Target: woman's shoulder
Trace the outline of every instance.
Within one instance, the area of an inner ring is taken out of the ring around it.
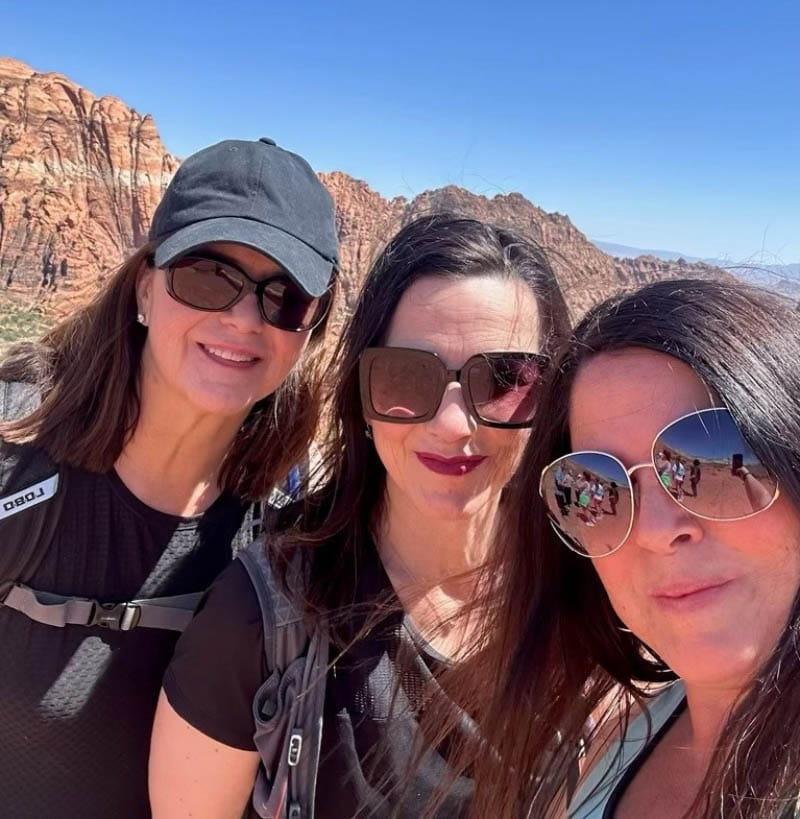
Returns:
[[[614,689],[594,713],[595,724],[581,768],[581,776],[570,806],[569,815],[572,819],[587,819],[602,815],[602,807],[612,794],[614,787],[630,764],[643,752],[651,740],[683,703],[685,695],[682,683],[677,682],[667,685],[653,686],[644,691],[644,698],[636,698],[621,689]]]
[[[222,743],[246,750],[253,750],[252,702],[256,692],[265,678],[264,635],[258,600],[250,579],[241,561],[235,560],[217,579],[207,593],[194,618],[178,642],[163,684],[166,695],[172,707],[181,717],[200,731]]]
[[[241,560],[233,560],[230,565],[223,570],[207,592],[197,611],[190,627],[202,623],[206,629],[210,623],[249,628],[260,629],[262,624],[258,598],[250,576]]]

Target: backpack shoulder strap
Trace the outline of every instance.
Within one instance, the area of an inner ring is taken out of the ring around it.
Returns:
[[[64,476],[45,451],[32,445],[15,445],[0,441],[0,602],[4,598],[14,580],[31,575],[40,563],[52,539],[61,511],[64,495]],[[17,420],[35,410],[40,402],[40,394],[36,385],[20,382],[0,382],[0,421]]]
[[[95,626],[115,631],[129,631],[135,628],[149,628],[182,632],[190,623],[197,607],[206,592],[202,591],[171,596],[135,599],[128,601],[107,603],[93,599],[52,593],[33,589],[17,581],[6,581],[5,590],[0,587],[0,605],[16,610],[32,620],[47,625],[62,628],[69,625],[89,627]],[[232,542],[233,554],[244,542],[252,540],[251,533],[255,525],[252,505],[246,511],[243,521]]]
[[[1,381],[0,386],[0,420],[9,421],[21,419],[37,408],[41,402],[41,397],[38,387],[32,383],[13,381],[15,382]]]
[[[260,538],[239,555],[257,594],[263,622],[265,659],[267,677],[254,698],[255,742],[261,758],[261,765],[253,796],[253,808],[262,819],[310,819],[314,814],[315,791],[320,751],[329,648],[327,636],[318,628],[309,633],[304,615],[287,595],[275,575],[267,553],[264,539]],[[290,577],[301,581],[302,573],[296,564],[289,567]]]

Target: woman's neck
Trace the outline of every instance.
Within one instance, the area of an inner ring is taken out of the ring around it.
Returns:
[[[140,415],[133,434],[115,463],[115,469],[124,483],[142,502],[159,511],[182,516],[198,515],[205,511],[220,494],[219,473],[224,458],[244,418],[218,415],[200,412],[181,397],[163,388],[150,384],[143,377]]]
[[[484,563],[492,540],[499,503],[499,496],[486,503],[475,515],[446,519],[429,516],[406,500],[389,482],[386,491],[385,511],[381,527],[376,536],[378,552],[386,572],[404,609],[421,632],[444,654],[455,657],[459,652],[469,627],[467,619],[454,617],[474,598],[480,568]]]
[[[709,761],[718,742],[724,726],[742,692],[741,686],[701,686],[685,683],[687,703],[687,740],[691,749],[698,759]]]

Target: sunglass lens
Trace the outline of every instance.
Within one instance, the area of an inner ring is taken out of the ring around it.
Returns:
[[[526,424],[533,420],[536,406],[537,387],[541,380],[542,368],[541,361],[538,357],[522,354],[514,355],[485,355],[470,368],[468,374],[468,387],[475,410],[481,420],[502,424]]]
[[[311,329],[320,322],[329,306],[329,294],[319,298],[310,298],[291,282],[283,279],[275,279],[267,284],[262,293],[262,307],[265,319],[271,324],[279,328],[294,331]]]
[[[367,373],[370,400],[376,415],[410,421],[426,417],[435,412],[440,399],[441,363],[432,355],[426,352],[388,348],[381,348],[377,354],[370,360]]]
[[[627,537],[632,523],[632,492],[629,478],[620,462],[605,453],[579,452],[565,456],[547,468],[543,474],[541,491],[553,526],[561,537],[573,550],[590,557],[601,557],[614,551],[622,545]]]
[[[695,413],[673,423],[663,431],[654,444],[653,460],[663,486],[684,508],[700,516],[720,520],[729,520],[747,517],[765,509],[774,500],[777,490],[777,481],[767,470],[747,443],[727,409],[713,409]]]
[[[170,269],[172,291],[177,299],[190,306],[205,310],[225,310],[234,302],[244,286],[244,282],[237,272],[211,260],[187,258],[174,263]]]

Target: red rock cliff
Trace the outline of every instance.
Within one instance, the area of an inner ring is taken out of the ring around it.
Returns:
[[[40,74],[19,61],[0,58],[0,302],[21,298],[39,303],[52,316],[85,300],[97,287],[103,276],[145,239],[149,220],[179,161],[165,150],[151,116],[140,114],[112,96],[99,98],[57,73]],[[598,250],[564,215],[547,213],[516,193],[486,198],[452,186],[424,193],[409,201],[401,197],[388,200],[348,174],[337,172],[320,174],[336,200],[345,294],[350,304],[374,254],[393,231],[419,213],[446,209],[521,229],[548,248],[570,304],[576,313],[615,290],[663,277],[727,275],[707,265],[669,263],[646,257],[633,260],[615,259]]]

